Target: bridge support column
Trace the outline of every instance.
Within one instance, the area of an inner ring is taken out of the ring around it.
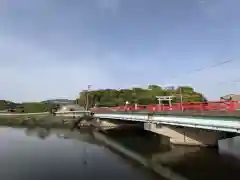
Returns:
[[[214,131],[200,130],[202,129],[192,128],[180,127],[170,126],[160,125],[149,123],[145,123],[144,125],[144,129],[161,135],[169,137],[170,143],[177,145],[199,146],[218,147],[218,141],[221,137],[221,132]]]

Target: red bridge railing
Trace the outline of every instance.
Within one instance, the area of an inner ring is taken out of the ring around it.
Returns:
[[[240,101],[211,101],[207,102],[191,102],[177,103],[170,105],[172,106],[166,105],[160,105],[156,104],[150,105],[129,105],[113,107],[109,108],[109,110],[116,111],[227,111],[231,112],[240,109]]]

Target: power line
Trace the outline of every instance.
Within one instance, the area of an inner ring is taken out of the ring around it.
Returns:
[[[194,74],[195,73],[209,69],[221,66],[229,63],[235,61],[233,60],[227,60],[225,61],[219,62],[207,67],[204,67],[196,69],[193,71],[188,72],[186,75]],[[174,75],[176,76],[171,77],[171,79],[179,77],[179,75]]]
[[[227,81],[218,82],[218,84],[223,84],[236,83],[240,83],[240,79],[237,79],[229,81],[225,80]]]
[[[232,83],[236,83],[240,82],[240,79],[235,80],[231,81]]]
[[[220,62],[212,65],[208,67],[198,69],[197,68],[195,72],[203,71],[203,70],[217,67],[224,65],[233,61],[234,60],[228,60],[226,61]]]

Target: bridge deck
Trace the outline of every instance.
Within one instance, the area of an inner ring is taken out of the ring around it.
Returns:
[[[96,113],[103,113],[116,114],[114,113],[120,114],[118,113],[127,114],[152,114],[166,116],[171,116],[188,117],[192,117],[202,119],[208,119],[208,118],[220,120],[240,121],[240,111],[229,112],[227,111],[182,111],[158,111],[154,112],[150,111],[110,111],[106,112],[96,111]]]
[[[171,114],[165,115],[156,114],[152,114],[152,117],[149,113],[143,112],[137,112],[139,113],[133,112],[121,112],[117,111],[119,112],[106,113],[108,112],[102,113],[96,113],[95,116],[101,119],[116,119],[126,121],[135,121],[147,123],[160,124],[179,126],[186,127],[197,128],[211,130],[224,131],[229,132],[240,133],[240,119],[239,117],[235,117],[229,116],[230,117],[216,116],[179,116]]]

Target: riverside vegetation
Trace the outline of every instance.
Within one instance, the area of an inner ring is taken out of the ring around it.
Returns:
[[[59,108],[61,104],[75,104],[77,103],[81,106],[86,107],[87,97],[88,95],[88,107],[92,107],[115,106],[124,105],[127,100],[131,104],[136,103],[142,105],[154,104],[158,103],[156,97],[157,96],[174,96],[173,102],[180,102],[180,93],[182,94],[184,102],[193,102],[206,101],[206,98],[201,93],[197,92],[191,87],[187,86],[177,87],[173,87],[166,89],[156,85],[150,85],[145,89],[141,88],[119,89],[120,90],[112,89],[105,89],[89,91],[82,91],[79,97],[75,100],[60,99],[56,99],[39,102],[31,102],[17,103],[5,100],[0,100],[0,112],[3,113],[0,117],[0,124],[5,125],[23,125],[52,126],[50,127],[58,126],[62,126],[62,119],[55,117],[48,113]],[[13,116],[4,116],[4,113],[9,112],[14,113],[31,113],[46,112],[45,114],[39,115],[26,115],[22,116],[17,114]]]
[[[88,96],[88,107],[92,107],[95,106],[100,107],[104,107],[109,106],[107,107],[115,106],[124,105],[127,100],[131,104],[138,103],[136,104],[143,105],[154,104],[158,103],[156,96],[174,96],[173,103],[180,102],[180,94],[182,94],[184,102],[196,102],[207,101],[203,94],[196,92],[193,88],[188,86],[176,87],[163,88],[159,86],[155,85],[149,85],[147,89],[140,88],[118,89],[120,90],[114,89],[104,89],[88,91],[84,91],[80,92],[80,96],[76,100],[58,99],[48,100],[40,102],[29,102],[17,103],[6,100],[0,100],[0,110],[1,112],[5,111],[10,112],[26,113],[49,112],[55,108],[59,108],[60,104],[74,104],[78,103],[81,106],[85,107],[87,100],[87,94]]]
[[[146,88],[135,88],[137,87],[126,89],[107,89],[87,91],[82,91],[80,94],[79,98],[76,100],[78,104],[82,106],[86,106],[86,102],[87,102],[86,98],[88,93],[88,106],[91,107],[95,106],[100,107],[107,107],[125,105],[126,100],[127,101],[131,104],[135,104],[136,103],[140,105],[157,104],[158,102],[156,96],[174,96],[173,103],[180,102],[180,94],[182,94],[183,100],[183,102],[200,102],[208,100],[204,97],[204,95],[200,93],[195,91],[192,87],[187,86],[175,87],[171,87],[165,88],[155,85],[150,85]]]

